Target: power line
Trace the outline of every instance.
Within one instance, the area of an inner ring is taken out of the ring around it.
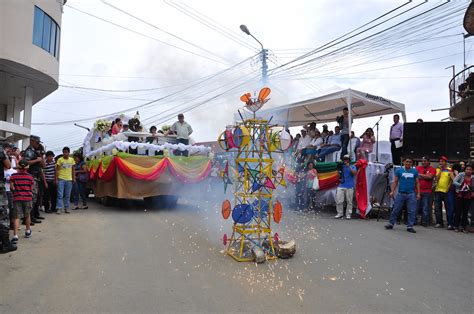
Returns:
[[[71,124],[77,122],[82,122],[89,121],[95,119],[99,119],[111,115],[117,115],[129,111],[145,108],[160,101],[170,98],[173,96],[178,95],[190,89],[198,86],[213,79],[218,77],[223,74],[245,63],[254,57],[254,56],[246,59],[236,64],[231,67],[216,73],[212,76],[198,82],[178,91],[172,93],[145,103],[118,111],[86,119],[78,119],[66,121],[43,122],[35,123],[31,123],[34,125],[56,125]]]
[[[209,77],[215,74],[211,74],[206,76],[205,76],[195,80],[189,81],[185,83],[170,85],[166,86],[158,87],[143,89],[107,89],[97,88],[82,86],[77,86],[59,85],[59,86],[67,88],[77,89],[90,90],[98,91],[111,92],[119,92],[117,93],[126,92],[137,92],[152,91],[173,88],[190,84],[190,83],[198,81]]]
[[[165,3],[170,6],[184,14],[193,19],[199,23],[217,32],[227,38],[235,42],[240,45],[246,47],[254,52],[261,51],[251,44],[240,38],[235,32],[220,24],[214,20],[193,8],[188,5],[184,4],[180,5],[169,0],[169,1],[164,0]]]
[[[69,4],[64,5],[76,11],[84,14],[104,22],[115,26],[133,33],[144,37],[158,42],[160,43],[177,49],[194,55],[214,62],[227,65],[226,63],[214,59],[191,51],[174,45],[158,39],[154,37],[145,34],[126,27],[111,21],[105,19],[85,11],[79,9],[74,7]]]
[[[356,37],[359,35],[364,33],[382,24],[387,22],[388,20],[386,20],[369,28],[359,32],[344,39],[343,38],[361,29],[366,26],[367,26],[380,19],[398,10],[411,2],[412,1],[407,1],[407,2],[379,16],[372,20],[341,36],[317,48],[312,51],[301,56],[287,63],[282,65],[281,67],[285,67],[285,66],[300,60],[316,53],[334,46],[338,44]],[[414,8],[411,8],[401,13],[396,15],[395,17],[402,15]],[[424,3],[414,6],[417,7],[424,4]],[[390,21],[393,17],[389,19]]]
[[[438,6],[411,17],[386,29],[380,31],[355,42],[349,44],[345,46],[334,50],[321,56],[319,56],[303,63],[297,64],[289,69],[299,67],[305,64],[318,60],[320,61],[326,59],[331,56],[341,52],[346,51],[353,57],[358,44],[365,42],[373,41],[376,39],[380,41],[383,38],[379,36],[382,34],[390,40],[393,35],[388,33],[389,30],[395,29],[395,26],[399,26],[405,23],[404,27],[408,27],[412,30],[427,32],[427,25],[421,23],[422,21],[416,22],[420,24],[419,26],[410,25],[411,22],[406,22],[411,20],[413,21],[415,17],[419,17],[428,12],[432,14],[435,9],[441,7]],[[456,6],[449,14],[455,14],[464,8],[464,6]],[[400,39],[404,41],[406,33],[399,28],[399,29],[396,31],[400,33]],[[436,25],[439,21],[439,16],[437,16],[432,19],[432,25]],[[385,49],[386,51],[385,43],[382,45],[377,46],[383,53]],[[269,72],[273,72],[272,77],[279,73],[273,69]],[[319,65],[315,65],[311,68],[317,68],[319,69],[322,67]],[[310,68],[305,68],[303,72],[308,72]],[[336,61],[331,59],[332,63],[336,63]],[[280,69],[280,72],[285,71],[284,69]],[[376,44],[372,44],[373,47]],[[391,44],[394,46],[397,44]],[[390,53],[388,50],[387,54]],[[423,17],[424,19],[427,17]],[[442,28],[441,26],[438,28]]]
[[[203,51],[214,56],[223,60],[230,64],[229,60],[226,59],[212,52],[185,39],[172,33],[161,28],[149,22],[130,13],[125,11],[120,8],[109,3],[104,0],[101,0],[102,3],[134,19],[138,20],[138,21],[156,29],[164,33],[185,43]]]
[[[406,19],[389,27],[379,31],[364,38],[353,43],[348,44],[340,48],[338,48],[334,51],[339,51],[350,47],[355,45],[356,43],[361,42],[374,37],[378,35],[382,34],[409,21],[428,13],[441,7],[445,5],[450,2],[446,2],[422,12]],[[299,67],[307,64],[316,60],[319,58],[329,55],[328,54],[314,58],[308,60],[298,64],[290,67],[291,68]],[[389,19],[388,20],[392,19],[408,12],[421,5],[427,3],[425,2],[416,6],[396,15],[396,16]],[[349,37],[352,38],[361,34],[368,30],[365,30]],[[369,30],[375,27],[387,22],[386,20],[368,29]],[[336,43],[324,48],[325,49],[335,46],[338,43]],[[285,66],[294,62],[292,60],[286,64],[282,65]],[[309,56],[317,52],[316,51],[309,54]]]

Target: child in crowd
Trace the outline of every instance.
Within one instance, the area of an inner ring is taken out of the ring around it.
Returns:
[[[10,180],[10,188],[12,192],[13,200],[13,217],[14,221],[13,236],[12,242],[17,244],[18,238],[17,231],[19,227],[19,214],[22,213],[26,226],[25,237],[30,238],[32,234],[30,223],[31,222],[30,213],[32,209],[34,177],[27,172],[29,166],[27,160],[20,160],[17,166],[17,172],[11,175]]]
[[[18,172],[14,168],[13,166],[12,168],[5,170],[4,169],[5,184],[5,188],[7,196],[8,202],[8,206],[10,213],[10,224],[12,230],[14,227],[13,208],[13,200],[12,193],[10,187],[10,179],[12,174]],[[16,164],[15,167],[16,169]]]
[[[315,178],[317,177],[317,171],[315,168],[314,163],[311,161],[307,163],[306,174],[306,205],[305,207],[309,209],[313,209],[314,207],[313,183]]]
[[[45,187],[45,193],[43,201],[44,208],[46,213],[51,213],[56,211],[57,192],[56,171],[56,162],[54,158],[55,154],[51,151],[47,151],[46,154],[46,159],[44,171]]]
[[[74,192],[73,196],[74,204],[74,210],[81,209],[79,206],[79,198],[82,202],[82,209],[88,209],[87,200],[86,187],[88,180],[88,174],[87,170],[86,165],[81,155],[77,154],[74,156],[75,164],[74,169],[75,167],[75,173]]]

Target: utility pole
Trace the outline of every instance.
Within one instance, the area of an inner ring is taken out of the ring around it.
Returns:
[[[246,25],[240,25],[240,29],[245,33],[250,36],[260,44],[261,48],[261,53],[260,51],[261,56],[262,68],[262,76],[261,81],[263,86],[267,85],[268,79],[268,67],[267,62],[268,54],[268,50],[264,48],[263,44],[254,36],[252,35]]]
[[[268,79],[268,64],[267,66],[268,51],[267,49],[263,49],[263,46],[261,51],[262,65],[262,84],[264,87],[267,83]]]

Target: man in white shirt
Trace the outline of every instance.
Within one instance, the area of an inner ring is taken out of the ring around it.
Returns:
[[[319,153],[320,148],[321,146],[324,142],[323,138],[321,136],[320,132],[316,130],[314,133],[315,136],[312,139],[310,143],[306,148],[306,155],[308,160],[312,160],[317,153]]]
[[[184,116],[181,112],[178,116],[178,121],[176,122],[172,125],[170,130],[176,134],[177,136],[177,143],[182,143],[186,145],[189,145],[189,135],[192,134],[193,130],[191,126],[188,123],[184,121]],[[188,156],[188,152],[187,150],[183,151],[180,151],[179,149],[175,151],[175,155],[179,155]]]
[[[307,147],[310,143],[312,139],[308,134],[307,136],[307,131],[303,129],[302,131],[301,129],[301,137],[298,144],[298,151],[301,151]]]
[[[304,161],[306,154],[306,147],[308,147],[312,140],[312,138],[308,135],[306,130],[302,128],[301,133],[301,137],[299,140],[297,149],[298,151],[298,158],[301,162]]]

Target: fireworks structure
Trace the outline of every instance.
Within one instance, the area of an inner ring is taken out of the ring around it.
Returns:
[[[274,169],[274,160],[271,153],[280,153],[289,147],[291,141],[289,135],[281,126],[271,125],[270,121],[256,118],[255,113],[265,103],[270,92],[270,88],[263,88],[256,99],[250,98],[250,93],[244,94],[240,99],[246,103],[246,108],[254,113],[253,118],[244,120],[229,127],[220,135],[218,141],[222,148],[226,150],[236,149],[234,180],[231,180],[229,162],[221,173],[226,190],[228,184],[232,184],[234,188],[234,197],[233,208],[229,200],[225,200],[222,205],[222,215],[224,219],[232,218],[234,222],[231,236],[223,235],[223,243],[227,246],[226,253],[238,261],[253,261],[262,262],[266,260],[276,259],[278,255],[278,234],[272,232],[272,220],[276,223],[280,223],[282,216],[282,204],[278,201],[274,202],[272,198],[273,192],[278,185],[287,186],[284,177],[284,168]]]

